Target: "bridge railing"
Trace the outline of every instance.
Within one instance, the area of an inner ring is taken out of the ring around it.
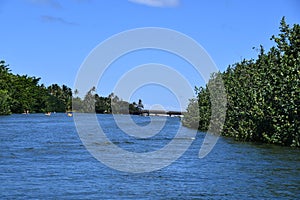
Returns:
[[[146,110],[141,110],[141,114],[145,114],[150,115],[150,114],[159,115],[163,115],[176,116],[174,115],[178,116],[182,115],[186,112],[177,111],[173,111],[159,110],[148,110],[144,109]]]

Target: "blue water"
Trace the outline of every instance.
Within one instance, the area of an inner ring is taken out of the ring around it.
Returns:
[[[112,169],[95,159],[86,149],[82,143],[76,131],[73,118],[62,114],[54,114],[47,116],[40,114],[32,114],[28,115],[0,116],[0,199],[153,199],[298,199],[300,195],[300,155],[299,149],[269,145],[257,145],[249,143],[239,143],[227,138],[220,138],[214,148],[209,155],[202,159],[198,158],[199,149],[203,141],[205,134],[199,132],[189,149],[177,160],[169,166],[153,172],[133,174]],[[137,152],[154,151],[161,148],[169,142],[180,125],[180,120],[176,118],[168,118],[164,130],[150,139],[134,139],[121,132],[115,124],[111,115],[97,115],[99,122],[104,123],[105,131],[111,141],[120,147],[129,150],[133,150]],[[133,116],[134,121],[142,126],[147,124],[148,117]],[[151,120],[162,120],[158,117]]]

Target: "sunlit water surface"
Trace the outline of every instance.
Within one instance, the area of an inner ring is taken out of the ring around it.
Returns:
[[[39,114],[0,116],[0,199],[7,199],[155,199],[298,199],[300,195],[300,158],[299,149],[269,145],[258,145],[247,143],[239,143],[227,138],[220,138],[212,151],[203,159],[198,158],[199,149],[206,134],[198,132],[189,149],[177,160],[169,166],[153,172],[135,174],[117,171],[108,167],[91,156],[82,143],[77,133],[72,117],[57,113],[50,116]],[[180,124],[180,118],[168,117],[165,127],[159,134],[148,139],[136,139],[122,132],[114,122],[112,115],[97,115],[100,124],[110,140],[117,145],[125,150],[139,152],[155,151],[168,144],[175,134]],[[134,121],[143,127],[149,123],[150,117],[133,116]],[[152,117],[154,123],[164,119],[159,117]]]

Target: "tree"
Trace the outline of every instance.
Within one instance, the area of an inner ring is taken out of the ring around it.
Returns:
[[[72,90],[64,85],[61,87],[56,84],[54,84],[46,88],[43,84],[39,85],[40,78],[32,77],[25,75],[15,75],[11,73],[8,67],[4,61],[0,61],[0,87],[1,95],[0,97],[1,101],[0,114],[14,113],[33,112],[46,112],[51,111],[64,112],[67,110],[71,109]]]
[[[184,115],[183,122],[182,120],[183,125],[192,128],[197,129],[203,131],[207,131],[208,127],[208,125],[202,124],[201,128],[200,125],[200,118],[199,109],[201,108],[198,104],[198,99],[196,98],[194,98],[189,100],[189,104],[187,108],[187,112]],[[207,124],[209,121],[209,119],[202,116],[202,121],[205,121]],[[205,114],[207,114],[206,112]]]
[[[66,85],[62,85],[62,87],[61,87],[57,84],[52,84],[47,88],[49,95],[48,99],[47,110],[50,111],[63,112],[72,110],[72,92],[71,88],[67,87]]]
[[[9,100],[10,98],[8,94],[8,91],[6,90],[0,90],[0,115],[7,115],[11,114],[10,105],[10,100]]]
[[[95,112],[95,94],[94,94],[96,90],[97,89],[93,86],[87,93],[84,98],[83,103],[83,112],[89,113],[94,112]]]
[[[300,103],[300,27],[297,23],[291,28],[286,23],[284,18],[281,19],[278,37],[273,35],[271,39],[277,43],[267,53],[261,45],[260,51],[257,59],[245,60],[228,67],[226,71],[217,75],[224,80],[225,87],[227,95],[227,109],[226,118],[222,135],[233,137],[238,140],[260,142],[277,144],[291,146],[300,146],[300,117],[299,115]],[[208,85],[198,91],[197,96],[199,115],[199,130],[207,129],[207,123],[215,106],[209,107],[209,103],[213,104],[211,95],[213,91],[209,86],[211,84],[218,85],[213,76]],[[184,125],[191,127],[195,126],[195,101],[191,101],[184,119]],[[212,120],[212,122],[220,122],[217,120]],[[221,108],[224,105],[220,104]],[[185,122],[190,120],[190,123]]]
[[[11,108],[10,110],[11,104],[11,100],[10,96],[9,91],[8,91],[11,85],[11,76],[10,70],[3,60],[1,61],[0,62],[0,115],[6,115],[11,113]]]

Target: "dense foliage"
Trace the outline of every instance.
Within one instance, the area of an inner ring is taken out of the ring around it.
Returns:
[[[16,75],[10,72],[10,70],[4,61],[0,61],[0,115],[7,115],[13,113],[30,113],[53,112],[64,112],[73,110],[83,112],[110,113],[123,113],[138,114],[140,110],[138,105],[135,102],[131,103],[121,100],[117,96],[112,93],[107,97],[102,97],[95,93],[95,86],[87,93],[83,99],[79,98],[77,95],[78,91],[75,90],[74,95],[72,93],[72,89],[64,85],[60,86],[57,84],[53,84],[47,87],[42,84],[39,84],[40,78],[32,77],[25,75]],[[76,108],[72,108],[72,99],[73,95],[73,106]]]
[[[32,77],[25,75],[16,75],[12,74],[7,66],[4,61],[0,61],[0,115],[4,115],[14,113],[24,113],[28,112],[32,113],[39,112],[64,112],[71,109],[72,91],[71,89],[64,85],[61,87],[56,84],[46,87],[42,83],[40,86],[39,82],[40,78]]]
[[[134,103],[136,102],[130,103],[121,99],[113,93],[112,93],[106,97],[99,96],[99,95],[95,93],[96,89],[97,88],[93,87],[85,94],[84,98],[81,98],[77,96],[78,91],[75,92],[76,94],[73,99],[73,110],[77,112],[82,112],[87,113],[91,112],[112,114],[140,114],[140,105],[142,101],[140,100],[139,99],[139,104]]]
[[[226,71],[219,74],[223,80],[227,95],[227,109],[226,118],[223,129],[222,135],[236,138],[238,140],[271,143],[290,146],[300,146],[300,118],[299,114],[300,104],[300,27],[297,23],[291,27],[287,25],[283,17],[280,24],[280,34],[277,36],[272,36],[271,40],[275,41],[276,45],[266,52],[261,45],[260,52],[257,59],[245,60],[228,67]],[[211,91],[208,86],[196,90],[197,99],[191,100],[183,124],[189,127],[195,127],[203,131],[208,130],[211,119],[212,106],[210,100]],[[210,82],[217,80],[213,77]],[[195,110],[200,112],[195,115]],[[195,109],[196,104],[199,109]]]

